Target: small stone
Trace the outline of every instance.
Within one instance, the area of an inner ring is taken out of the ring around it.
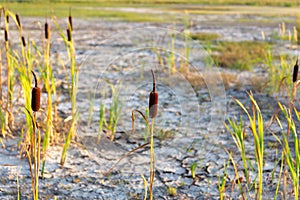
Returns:
[[[77,183],[81,182],[81,179],[79,178],[73,178],[73,183]]]

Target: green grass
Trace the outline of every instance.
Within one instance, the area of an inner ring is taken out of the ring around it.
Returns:
[[[241,5],[264,6],[276,6],[289,7],[299,5],[299,4],[298,0],[217,0],[213,1],[207,0],[188,0],[190,1],[182,0],[154,0],[156,1],[150,0],[112,0],[114,1],[97,0],[48,0],[43,1],[43,2],[48,3],[58,3],[65,2],[63,3],[82,4],[91,4],[105,6],[134,5],[159,5],[159,6],[167,4],[195,4],[218,5]],[[41,0],[28,0],[28,2],[35,2],[33,3],[42,2],[42,1]]]
[[[11,10],[23,16],[32,16],[36,17],[47,16],[53,15],[59,18],[66,16],[68,16],[70,6],[72,9],[72,15],[77,18],[88,18],[97,17],[104,18],[110,20],[118,20],[138,22],[171,22],[177,19],[169,14],[160,14],[160,15],[149,13],[144,13],[142,14],[138,12],[132,12],[119,10],[109,9],[104,8],[101,4],[71,3],[73,4],[63,3],[50,3],[52,4],[38,3],[33,4],[31,3],[8,3],[3,5],[7,7]],[[97,6],[99,8],[93,8]]]
[[[189,1],[179,0],[172,0],[151,1],[143,0],[131,1],[127,0],[107,1],[102,0],[86,1],[67,1],[69,0],[61,1],[33,1],[35,0],[21,3],[8,1],[1,4],[22,16],[33,16],[42,17],[54,15],[59,18],[68,15],[70,6],[72,9],[72,15],[77,18],[84,18],[99,17],[107,19],[141,22],[165,22],[182,21],[177,18],[184,18],[184,16],[176,15],[177,14],[183,14],[187,11],[191,14],[234,14],[238,13],[243,14],[270,15],[278,15],[278,13],[285,15],[296,15],[298,12],[299,3],[297,5],[297,0],[291,0],[287,1],[279,0],[274,1],[268,0],[256,1],[220,0],[211,2],[207,0],[193,0]],[[129,8],[147,8],[154,11],[160,10],[166,12],[158,14],[154,12],[146,12],[148,11],[138,12],[119,9],[122,8]],[[261,6],[280,6],[278,7],[263,7]]]

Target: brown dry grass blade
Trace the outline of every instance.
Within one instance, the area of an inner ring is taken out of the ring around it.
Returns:
[[[146,143],[145,143],[135,148],[127,153],[118,160],[108,171],[104,173],[105,176],[109,175],[114,168],[125,158],[129,156],[129,155],[142,148],[143,148],[149,144],[149,142],[148,142]]]

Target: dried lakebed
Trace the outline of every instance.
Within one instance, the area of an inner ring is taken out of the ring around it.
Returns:
[[[181,68],[175,73],[169,73],[170,56],[174,55],[176,67],[184,65],[186,56],[184,35],[179,31],[174,31],[174,24],[154,24],[146,23],[110,22],[94,19],[88,20],[74,19],[74,36],[77,54],[77,60],[80,65],[80,73],[78,91],[78,104],[80,111],[80,122],[77,129],[78,137],[69,150],[64,168],[59,165],[62,148],[61,145],[52,146],[48,149],[45,178],[40,180],[40,195],[42,199],[123,199],[142,199],[145,191],[142,175],[149,180],[149,146],[138,150],[124,159],[107,175],[108,170],[125,154],[146,142],[148,136],[145,130],[145,125],[138,115],[136,115],[135,132],[131,131],[131,109],[138,109],[144,112],[148,104],[148,95],[152,88],[152,79],[150,69],[154,69],[157,77],[157,89],[159,93],[159,113],[156,119],[155,145],[156,169],[154,187],[154,199],[218,199],[218,181],[224,172],[224,164],[229,158],[225,150],[232,151],[234,160],[241,166],[242,162],[238,151],[229,133],[224,129],[223,122],[229,117],[245,115],[230,97],[235,97],[250,107],[250,101],[246,93],[251,87],[249,83],[252,77],[266,75],[262,72],[239,72],[208,66],[207,61],[209,54],[198,41],[191,41],[189,59],[189,75]],[[31,199],[31,182],[28,163],[25,159],[20,159],[17,150],[17,140],[4,140],[6,148],[0,148],[0,199],[15,199],[18,191],[17,178],[19,182],[22,199]],[[233,27],[228,25],[238,21],[240,16],[223,17],[224,23],[219,19],[214,25],[217,16],[199,16],[193,16],[196,25],[191,28],[191,32],[216,32],[221,34],[224,40],[255,40],[260,37],[260,32],[265,31],[267,36],[272,34],[276,23],[281,19],[274,18],[270,26],[256,26],[252,23],[240,23]],[[110,82],[120,91],[120,103],[122,111],[113,143],[102,133],[101,140],[97,144],[100,102],[109,107],[111,103]],[[282,154],[266,144],[264,174],[264,196],[272,198],[276,187],[280,165],[276,162]],[[255,93],[254,96],[261,107],[267,123],[273,113],[277,103],[276,97],[265,94]],[[58,109],[63,118],[68,116],[70,105],[66,91],[66,82],[62,80],[59,84],[63,93],[57,98],[60,103]],[[233,187],[235,180],[235,173],[232,166],[227,169],[228,175],[225,196],[233,198],[239,198],[239,190],[237,186]],[[30,37],[37,38],[41,32],[36,27],[36,21],[41,19],[23,18],[24,30],[30,30]],[[53,44],[56,48],[52,55],[55,61],[55,55],[59,53],[62,60],[66,58],[62,41],[53,33]],[[279,146],[271,131],[280,137],[280,130],[275,126],[271,126],[265,135],[265,143]],[[246,147],[253,165],[255,160],[253,140],[250,132],[247,132]],[[54,62],[54,69],[57,76],[64,79],[66,72],[58,68],[59,64]],[[233,74],[234,80],[223,81],[223,74]],[[177,189],[177,194],[172,197],[168,191],[169,186]],[[190,168],[193,164],[197,164],[194,179]],[[255,193],[253,189],[245,195],[252,200]],[[93,111],[89,110],[92,97],[95,95]],[[251,181],[257,177],[253,171],[250,175]],[[172,34],[175,35],[174,49],[172,49]],[[175,30],[182,30],[183,26],[177,25]],[[163,62],[159,63],[158,54],[162,57]],[[59,21],[62,27],[66,26],[65,22]],[[275,178],[270,177],[275,170]],[[286,99],[280,99],[285,103]],[[242,167],[239,168],[241,175]]]

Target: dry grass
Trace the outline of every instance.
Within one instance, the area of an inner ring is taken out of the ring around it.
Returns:
[[[221,67],[228,68],[243,70],[251,70],[254,65],[260,62],[264,59],[266,54],[267,44],[262,42],[244,41],[246,42],[220,42],[216,48],[217,53],[213,54],[212,57],[216,64]]]
[[[190,36],[193,40],[206,41],[210,41],[218,39],[221,37],[219,34],[213,33],[200,32],[196,33],[192,33]]]

